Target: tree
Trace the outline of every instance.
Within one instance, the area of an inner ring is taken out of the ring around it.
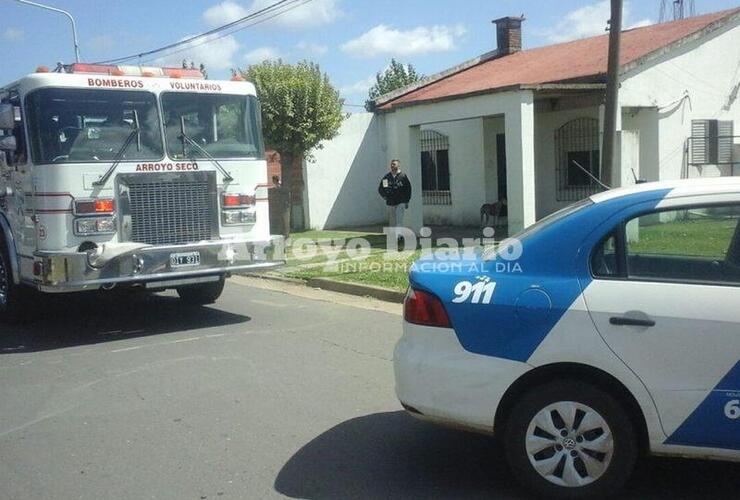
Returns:
[[[373,101],[379,97],[393,91],[414,83],[422,79],[423,75],[418,74],[415,69],[411,64],[405,65],[392,59],[389,66],[383,71],[376,74],[376,81],[369,91],[369,99],[366,103],[366,110],[371,111],[374,106]]]
[[[293,187],[294,169],[301,168],[303,160],[316,148],[321,148],[321,142],[335,137],[345,116],[342,110],[343,102],[338,91],[331,84],[326,74],[322,73],[317,64],[304,61],[293,65],[277,60],[250,66],[246,71],[242,71],[242,76],[255,85],[261,102],[263,130],[266,145],[279,153],[281,158],[283,187],[300,199],[300,192]]]

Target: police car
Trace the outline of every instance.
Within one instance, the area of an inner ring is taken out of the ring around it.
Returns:
[[[412,270],[404,310],[404,331],[394,356],[397,396],[407,411],[421,419],[494,433],[501,441],[514,476],[537,493],[550,497],[587,497],[613,493],[628,477],[641,453],[740,461],[740,177],[644,184],[597,194],[547,217],[501,245],[458,262],[418,261]]]

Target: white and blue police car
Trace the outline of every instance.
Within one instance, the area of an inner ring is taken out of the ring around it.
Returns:
[[[514,476],[541,496],[577,498],[612,494],[627,480],[641,453],[740,461],[740,177],[651,183],[596,194],[547,217],[509,241],[459,264],[418,261],[412,269],[404,310],[404,332],[393,354],[397,396],[407,411],[421,419],[492,433],[499,438]]]

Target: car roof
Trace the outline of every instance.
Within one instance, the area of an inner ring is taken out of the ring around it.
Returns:
[[[617,188],[592,195],[590,199],[595,203],[600,203],[618,198],[627,197],[638,194],[647,193],[651,191],[662,192],[664,198],[672,198],[693,195],[728,193],[740,193],[740,177],[717,177],[713,178],[698,178],[653,182],[638,184],[627,187]]]

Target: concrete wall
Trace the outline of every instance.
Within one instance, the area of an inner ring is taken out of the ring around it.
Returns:
[[[409,227],[417,231],[423,226],[424,214],[421,197],[419,137],[421,126],[434,126],[438,124],[505,115],[506,148],[508,165],[508,194],[510,231],[517,231],[535,222],[534,161],[534,107],[533,92],[528,90],[504,92],[402,108],[386,114],[387,160],[396,157],[408,164],[407,171],[410,175],[414,192],[406,220]],[[472,200],[463,217],[467,220],[479,222],[479,208],[486,198],[484,167],[475,176],[479,183],[466,186],[465,194]],[[480,121],[480,132],[475,132],[480,141],[480,162],[484,165],[483,125]]]
[[[450,186],[452,205],[423,205],[423,221],[425,225],[479,225],[479,213],[480,207],[485,201],[486,191],[485,186],[483,136],[483,119],[477,119],[438,123],[431,125],[420,126],[421,130],[434,130],[448,137],[449,142]]]
[[[627,71],[622,78],[623,82],[620,92],[620,102],[623,109],[623,128],[633,129],[639,126],[641,134],[640,145],[641,175],[651,180],[680,178],[686,161],[685,142],[691,134],[691,119],[710,119],[731,120],[735,121],[735,133],[740,135],[740,106],[737,101],[740,78],[740,21],[734,21],[706,38],[698,39],[685,43],[681,47],[666,51],[655,58]],[[642,108],[637,115],[631,116],[634,108]],[[658,119],[657,127],[655,121],[656,115]]]
[[[484,152],[485,174],[485,203],[492,203],[498,201],[498,171],[499,167],[498,163],[497,138],[497,134],[504,134],[505,130],[505,123],[503,115],[498,117],[488,117],[483,120]]]
[[[541,218],[572,203],[572,201],[557,201],[557,164],[555,140],[555,132],[566,123],[576,118],[590,118],[599,119],[599,106],[590,106],[580,108],[552,111],[540,111],[535,116],[535,150],[537,218]]]
[[[379,224],[385,221],[386,213],[384,202],[377,193],[377,187],[381,178],[388,170],[384,149],[384,139],[381,133],[383,119],[370,113],[351,114],[343,123],[337,137],[330,141],[323,142],[323,149],[318,149],[313,152],[314,161],[306,164],[306,189],[309,227],[317,229],[326,229]]]

